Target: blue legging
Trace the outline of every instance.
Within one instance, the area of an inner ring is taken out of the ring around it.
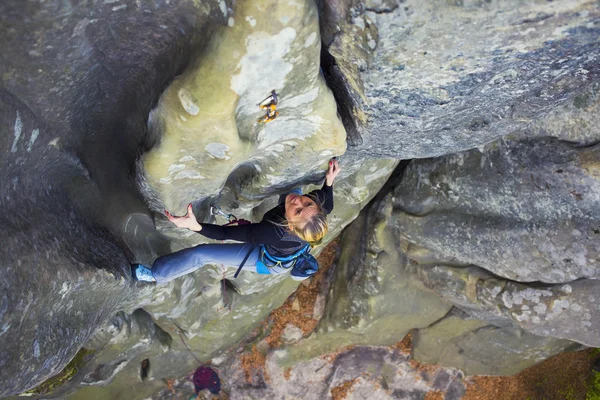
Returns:
[[[238,267],[251,249],[254,248],[244,264],[243,270],[257,273],[268,274],[270,273],[268,269],[257,269],[256,263],[258,259],[260,248],[256,245],[245,243],[233,243],[231,244],[201,244],[192,248],[188,248],[157,258],[152,267],[152,273],[158,283],[166,283],[174,279],[192,272],[200,268],[206,264],[221,264],[228,267]]]

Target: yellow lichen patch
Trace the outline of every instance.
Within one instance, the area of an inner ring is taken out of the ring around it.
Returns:
[[[62,371],[42,383],[36,387],[23,393],[23,395],[39,395],[48,394],[68,381],[74,376],[89,357],[87,357],[95,352],[93,351],[82,348],[66,366]]]

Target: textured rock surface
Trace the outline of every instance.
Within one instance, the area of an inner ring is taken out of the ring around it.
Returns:
[[[93,1],[79,7],[67,2],[30,2],[10,1],[0,4],[0,47],[6,56],[1,59],[0,91],[1,205],[2,275],[0,285],[0,396],[19,392],[34,386],[59,371],[94,333],[100,324],[125,307],[134,292],[129,285],[129,261],[122,245],[122,226],[130,213],[147,212],[129,179],[136,155],[143,145],[147,115],[163,87],[209,35],[214,25],[224,22],[223,14],[216,4],[199,9],[190,1],[171,6],[161,1],[142,3]]]
[[[341,242],[342,252],[328,296],[326,309],[317,330],[307,339],[289,347],[281,363],[288,366],[306,358],[358,344],[389,345],[399,341],[408,331],[413,332],[415,358],[420,361],[461,368],[468,374],[499,375],[512,375],[549,357],[576,345],[573,341],[596,346],[596,328],[593,322],[596,309],[592,293],[595,287],[592,280],[577,281],[563,286],[532,287],[492,277],[483,269],[427,265],[435,258],[426,250],[417,248],[402,238],[409,233],[401,224],[403,214],[398,207],[399,185],[394,192],[373,203],[346,229]],[[400,182],[407,180],[413,165],[421,162],[410,163]],[[449,312],[452,303],[461,310]]]
[[[598,39],[600,5],[595,1],[536,2],[532,1],[439,1],[429,2],[357,1],[347,0],[325,5],[323,25],[329,26],[328,51],[336,58],[339,82],[346,82],[349,89],[347,107],[356,125],[363,126],[363,145],[350,149],[350,153],[373,157],[424,158],[460,151],[482,145],[502,136],[531,128],[533,134],[544,126],[545,133],[588,143],[598,140],[598,132],[567,129],[568,121],[562,128],[545,121],[547,114],[562,120],[554,111],[561,112],[571,104],[581,113],[576,117],[582,121],[597,121],[597,115],[591,107],[596,107],[600,49]]]
[[[469,318],[459,313],[447,317],[427,328],[416,331],[413,335],[413,354],[416,360],[424,363],[444,365],[459,368],[467,375],[513,375],[552,356],[576,345],[571,341],[538,336],[512,326],[496,326],[479,319]]]
[[[464,264],[473,264],[506,278],[519,281],[566,282],[585,277],[600,278],[600,256],[598,242],[600,235],[600,183],[598,171],[599,146],[581,147],[552,139],[496,142],[484,148],[430,160],[420,160],[411,164],[399,186],[395,190],[399,231],[412,242],[435,252],[437,257],[446,259],[451,258]]]
[[[208,206],[213,200],[242,217],[258,220],[282,192],[299,185],[309,190],[320,181],[327,158],[344,153],[346,136],[353,148],[341,159],[345,170],[334,190],[337,199],[328,241],[350,222],[378,191],[400,159],[433,157],[477,147],[481,149],[412,164],[396,191],[346,233],[344,257],[335,277],[318,334],[268,358],[274,377],[297,359],[319,364],[317,355],[351,344],[391,345],[412,328],[423,328],[437,321],[421,338],[452,321],[441,319],[452,304],[484,322],[467,354],[453,360],[465,368],[489,368],[480,342],[491,332],[511,343],[515,334],[526,338],[519,349],[526,365],[569,345],[558,337],[598,347],[596,288],[598,212],[597,157],[599,3],[594,1],[433,1],[246,1],[153,1],[25,2],[10,0],[0,4],[0,125],[0,185],[2,264],[0,279],[0,396],[24,391],[59,371],[84,343],[97,353],[54,397],[110,399],[148,396],[161,387],[163,378],[186,374],[196,365],[179,336],[203,359],[214,358],[236,344],[293,291],[296,284],[281,277],[266,279],[247,274],[232,283],[232,272],[216,265],[161,287],[128,284],[128,261],[150,262],[161,254],[202,241],[200,236],[177,231],[160,214],[164,206],[178,213],[191,201],[198,218],[209,221]],[[382,377],[394,357],[391,351],[367,347],[345,355],[335,369],[324,367],[336,385],[356,376],[356,361],[368,363]],[[260,115],[256,104],[274,88],[280,92],[280,117],[265,126],[255,122]],[[422,397],[433,386],[413,387],[393,380],[390,397]],[[259,395],[303,393],[302,378],[287,387],[255,390]],[[141,382],[140,363],[151,357],[151,379]],[[377,390],[371,380],[360,378],[356,394]],[[452,350],[465,345],[465,335],[446,337]],[[529,141],[501,141],[482,147],[500,136],[529,137]],[[330,393],[330,378],[320,383],[321,393]],[[298,332],[289,331],[288,340],[295,344]],[[541,138],[550,135],[573,144]],[[514,281],[493,277],[478,267]]]
[[[371,208],[369,213],[364,213],[347,228],[342,239],[342,252],[328,296],[323,318],[319,324],[317,332],[308,339],[289,350],[290,361],[300,359],[338,350],[346,346],[359,344],[380,345],[391,345],[399,341],[413,329],[427,326],[444,316],[451,309],[451,304],[442,300],[439,296],[424,288],[414,270],[407,265],[391,226],[387,224],[392,212],[392,196],[387,196],[383,201],[375,203]]]
[[[584,278],[598,278],[598,201],[597,146],[581,147],[551,139],[496,142],[484,148],[430,160],[414,161],[407,169],[401,183],[395,190],[396,221],[399,233],[411,243],[407,256],[421,265],[420,272],[427,285],[470,314],[493,323],[511,323],[538,335],[567,339],[591,346],[600,346],[600,337],[594,322],[599,309],[596,303],[598,280]],[[538,281],[554,283],[569,282],[563,285],[543,284]],[[536,281],[532,286],[524,282]]]
[[[264,372],[253,370],[249,382],[238,362],[220,366],[219,371],[230,397],[234,399],[252,399],[261,398],[270,399],[283,398],[292,400],[299,399],[365,399],[423,399],[428,393],[443,392],[446,400],[459,400],[465,392],[464,374],[459,370],[436,367],[425,370],[409,361],[409,354],[397,349],[371,346],[358,346],[339,353],[316,358],[299,363],[289,369],[281,366],[278,359],[287,357],[284,351],[272,352],[266,359]],[[173,392],[165,390],[155,395],[151,399],[162,400],[171,399],[178,395],[182,396],[190,396],[194,394],[190,382],[182,379],[176,382]]]
[[[260,2],[247,2],[234,11],[224,2],[167,4],[117,1],[73,8],[68,5],[3,3],[2,45],[13,57],[3,61],[2,90],[3,174],[3,206],[10,217],[2,216],[8,260],[3,270],[2,325],[2,380],[3,394],[19,392],[35,385],[61,369],[85,342],[99,353],[57,396],[69,394],[79,385],[87,387],[74,396],[111,398],[151,392],[157,388],[139,380],[140,360],[151,356],[153,382],[160,385],[160,378],[185,373],[195,365],[177,334],[183,329],[188,344],[200,357],[210,357],[232,346],[292,292],[297,285],[281,276],[269,280],[248,274],[224,286],[222,280],[233,275],[218,265],[163,287],[131,288],[125,279],[131,258],[148,263],[161,254],[202,241],[198,234],[187,238],[159,217],[155,221],[136,194],[130,178],[138,152],[157,146],[139,165],[146,179],[138,179],[152,209],[160,212],[163,205],[176,212],[181,204],[194,200],[200,218],[212,199],[241,216],[256,220],[275,203],[277,195],[293,186],[319,182],[326,159],[345,150],[345,132],[335,113],[335,103],[319,72],[319,41],[316,6],[309,2],[278,7],[278,26]],[[353,219],[387,179],[397,160],[349,160],[335,192],[340,201],[331,219],[331,238]],[[127,314],[142,306],[154,320],[148,327],[170,336],[158,345],[138,346],[134,352],[128,350],[136,340],[147,340],[134,329],[95,331],[119,310],[126,310],[115,318],[146,326],[148,322],[138,321],[143,311]],[[275,87],[280,93],[280,117],[267,125],[257,125],[258,101]],[[167,191],[161,192],[160,167],[166,165],[165,175],[181,167],[155,158],[184,163],[195,160]],[[146,120],[163,87],[193,58],[205,54],[168,88],[151,117],[150,134],[146,134]],[[177,132],[171,114],[181,125],[188,116],[186,132]],[[201,174],[211,178],[211,184],[193,179]],[[220,157],[223,146],[215,146],[216,141],[231,149]]]
[[[205,54],[168,87],[150,118],[160,144],[143,157],[143,170],[147,180],[162,204],[174,212],[184,211],[188,203],[201,199],[209,202],[214,199],[234,213],[240,205],[246,213],[267,197],[279,194],[281,190],[306,182],[306,177],[322,178],[322,171],[330,158],[344,153],[346,146],[344,129],[336,114],[335,102],[319,71],[320,46],[317,9],[313,2],[270,2],[248,1],[237,5],[229,20],[229,25],[214,36]],[[263,123],[256,121],[266,113],[257,106],[273,89],[277,91],[279,116],[273,122]]]
[[[536,285],[532,286],[491,277],[478,270],[441,266],[423,269],[422,274],[428,286],[439,292],[443,297],[453,302],[458,307],[480,318],[502,324],[510,322],[530,332],[540,335],[569,339],[593,347],[600,347],[600,341],[596,319],[599,311],[597,301],[599,280],[583,279],[561,285]]]

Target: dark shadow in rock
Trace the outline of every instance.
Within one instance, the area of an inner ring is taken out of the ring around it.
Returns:
[[[332,92],[336,101],[338,114],[343,124],[347,134],[347,141],[349,145],[354,146],[360,145],[363,141],[360,132],[360,128],[354,116],[353,109],[356,107],[348,90],[348,83],[336,63],[335,59],[328,51],[326,45],[322,42],[321,49],[321,71],[328,87]]]
[[[142,381],[146,380],[149,376],[151,367],[150,360],[146,358],[147,359],[142,360],[140,368],[140,377]]]

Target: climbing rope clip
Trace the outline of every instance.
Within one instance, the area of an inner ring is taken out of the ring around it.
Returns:
[[[211,204],[211,214],[214,215],[220,215],[225,217],[230,222],[237,220],[236,216],[232,214],[228,214],[223,211],[219,206],[215,204]]]
[[[277,110],[278,96],[275,90],[272,90],[270,95],[258,104],[261,109],[266,110],[266,115],[260,118],[259,118],[258,122],[269,122],[273,120],[277,117],[279,113]]]

